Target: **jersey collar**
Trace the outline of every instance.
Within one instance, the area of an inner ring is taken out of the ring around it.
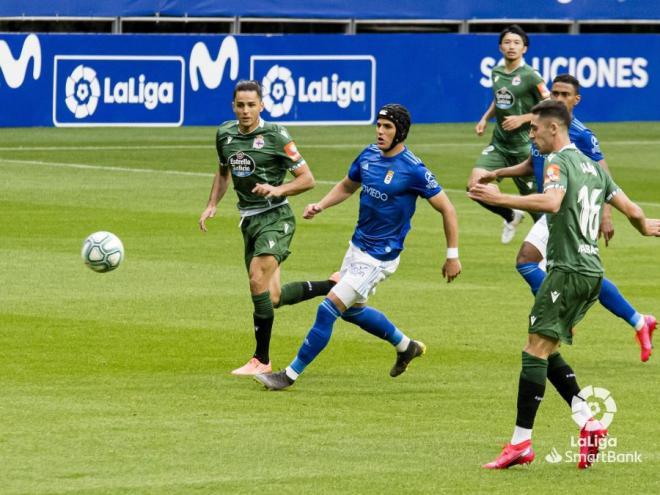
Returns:
[[[237,123],[237,128],[238,134],[243,135],[248,135],[253,133],[259,129],[264,127],[265,123],[265,121],[260,117],[257,127],[248,133],[245,133],[241,132],[240,127],[238,127],[238,120],[236,121]]]

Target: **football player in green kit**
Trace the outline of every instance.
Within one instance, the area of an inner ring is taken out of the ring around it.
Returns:
[[[280,286],[280,265],[290,254],[289,247],[296,228],[295,218],[286,198],[314,188],[315,182],[310,169],[285,128],[281,125],[265,122],[260,115],[264,107],[260,84],[256,81],[239,81],[235,86],[232,105],[237,120],[225,122],[218,129],[216,139],[219,168],[215,175],[207,206],[199,218],[200,229],[206,233],[206,221],[216,215],[216,208],[231,182],[237,194],[241,229],[244,241],[244,259],[249,277],[249,284],[254,308],[253,317],[256,346],[255,352],[246,364],[232,371],[233,375],[253,375],[272,371],[269,354],[269,347],[274,315],[273,308],[326,294],[334,284],[333,280],[297,282]],[[288,171],[295,177],[289,182],[283,181]]]
[[[501,194],[495,185],[476,184],[469,192],[470,198],[494,205],[547,213],[549,233],[547,252],[548,273],[537,293],[529,316],[528,339],[522,354],[522,368],[519,380],[516,423],[511,441],[497,458],[482,467],[490,469],[501,469],[532,462],[535,456],[531,443],[533,423],[548,380],[571,408],[580,429],[580,450],[578,468],[587,468],[596,460],[601,441],[608,433],[606,427],[592,417],[590,407],[581,396],[575,373],[559,353],[560,343],[571,344],[575,326],[598,299],[603,277],[603,270],[597,242],[603,203],[607,202],[623,213],[642,235],[660,237],[660,219],[646,219],[641,208],[631,201],[604,170],[578,150],[570,141],[568,132],[571,122],[571,116],[566,106],[560,101],[544,101],[533,108],[530,135],[540,153],[545,154],[544,193],[521,196]]]
[[[495,116],[497,121],[490,144],[483,150],[472,171],[468,181],[468,189],[474,186],[485,171],[491,171],[515,165],[525,160],[530,154],[530,145],[528,133],[532,107],[539,102],[551,96],[542,77],[531,67],[524,62],[523,57],[529,46],[527,34],[518,25],[512,25],[502,31],[499,38],[499,48],[504,58],[504,64],[494,68],[491,76],[494,98],[487,110],[475,128],[477,135],[483,135],[489,119]],[[483,206],[504,218],[501,242],[507,244],[513,239],[517,225],[524,219],[524,213],[520,210],[489,205],[477,201]],[[533,177],[515,177],[514,181],[520,193],[526,195],[535,191]]]

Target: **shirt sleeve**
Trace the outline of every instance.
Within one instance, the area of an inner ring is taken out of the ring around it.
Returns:
[[[616,194],[621,190],[617,184],[614,181],[609,174],[607,174],[604,170],[602,171],[605,176],[605,201],[609,203]]]
[[[581,152],[594,161],[598,162],[604,159],[604,157],[601,151],[599,142],[597,138],[590,129],[584,129],[579,136],[579,141],[576,145]]]
[[[299,152],[295,143],[290,137],[288,133],[284,127],[280,127],[279,132],[275,132],[276,139],[275,148],[275,152],[282,160],[287,170],[292,171],[306,164],[305,160]]]
[[[221,135],[219,131],[218,131],[216,135],[216,150],[218,158],[218,162],[220,166],[226,166],[226,165],[222,152],[222,141],[225,137]]]
[[[566,165],[561,159],[554,155],[552,155],[546,159],[543,188],[544,192],[553,189],[560,189],[564,191],[567,189],[568,177],[566,171]]]
[[[347,175],[349,179],[355,182],[362,182],[361,173],[361,164],[364,153],[363,151],[352,163],[349,168]]]
[[[532,71],[532,82],[533,86],[532,91],[534,97],[537,102],[544,100],[550,97],[550,93],[544,80],[540,74],[536,71]]]
[[[424,165],[420,165],[413,171],[413,180],[410,188],[423,198],[428,199],[434,196],[442,191],[442,187],[438,183],[436,178],[432,172]]]

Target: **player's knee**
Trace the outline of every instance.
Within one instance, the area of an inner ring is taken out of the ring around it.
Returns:
[[[539,250],[530,243],[524,242],[519,251],[516,258],[516,265],[531,263],[540,263],[543,259],[543,258]]]

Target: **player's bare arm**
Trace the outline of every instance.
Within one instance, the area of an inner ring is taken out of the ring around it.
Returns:
[[[599,229],[599,238],[602,234],[603,239],[604,237],[606,247],[608,246],[609,242],[614,236],[614,229],[612,220],[611,207],[609,204],[605,203],[603,206],[601,217],[601,221]],[[605,160],[603,159],[598,162],[601,167],[606,172],[612,177],[609,168]]]
[[[315,186],[315,180],[309,166],[305,164],[293,170],[294,179],[279,186],[273,186],[269,184],[262,184],[258,183],[252,190],[253,193],[266,198],[289,196],[293,196],[311,189]]]
[[[618,191],[616,195],[610,200],[610,204],[616,208],[628,218],[630,222],[642,235],[660,237],[660,219],[647,219],[641,207],[640,207],[629,199],[623,191]]]
[[[532,117],[531,113],[520,115],[512,115],[506,116],[503,120],[502,125],[502,129],[506,131],[511,131],[515,130],[528,123],[531,122]]]
[[[217,205],[224,195],[231,179],[229,172],[229,168],[221,166],[214,176],[211,190],[206,208],[202,213],[198,222],[201,230],[205,233],[207,231],[206,220],[215,216],[217,209]]]
[[[447,247],[447,256],[441,272],[449,284],[461,273],[462,267],[458,257],[458,246],[459,236],[457,215],[454,207],[444,191],[440,192],[428,200],[432,207],[439,212],[440,212],[443,218],[443,227],[445,235]]]
[[[360,183],[353,181],[350,178],[346,177],[338,183],[317,203],[308,204],[304,209],[303,218],[310,219],[323,210],[342,202],[348,198],[360,187]]]
[[[500,178],[523,177],[531,176],[534,173],[531,156],[529,156],[526,160],[514,166],[501,168],[494,171],[488,171],[479,178],[479,183],[487,183],[496,181]]]
[[[486,129],[488,122],[491,118],[495,116],[495,104],[493,100],[487,110],[479,121],[475,127],[475,131],[478,136],[482,136]]]
[[[471,199],[478,200],[492,205],[508,207],[528,211],[550,213],[556,213],[560,208],[565,193],[562,189],[556,188],[548,189],[545,193],[539,194],[532,194],[525,196],[520,196],[501,193],[498,187],[493,184],[477,184],[469,190],[468,195]]]

